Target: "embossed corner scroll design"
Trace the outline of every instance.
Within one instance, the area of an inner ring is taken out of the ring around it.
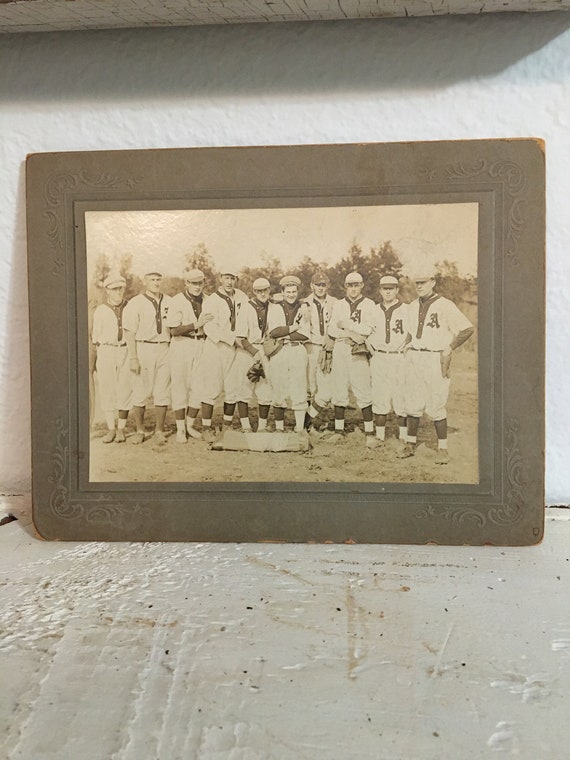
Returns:
[[[446,520],[460,525],[466,523],[472,523],[477,526],[482,528],[487,522],[487,518],[483,512],[472,507],[458,506],[450,506],[436,507],[432,505],[424,505],[414,516],[418,519],[442,518]]]
[[[493,508],[489,513],[489,517],[492,522],[499,525],[510,525],[518,521],[522,515],[525,503],[523,477],[523,462],[520,448],[519,433],[519,423],[517,419],[512,417],[507,417],[504,434],[505,444],[505,465],[507,488],[503,506]]]
[[[87,505],[79,502],[71,501],[67,481],[69,456],[68,431],[62,418],[58,417],[55,421],[56,441],[52,457],[53,463],[53,472],[48,478],[48,482],[53,486],[49,500],[49,505],[53,514],[62,519],[69,520],[81,520],[89,524],[112,524],[118,521],[124,524],[125,520],[136,516],[141,517],[148,517],[150,513],[149,509],[137,503],[133,505],[118,505],[111,502],[111,498],[105,494],[97,494],[95,502]]]
[[[519,421],[515,418],[507,417],[504,435],[505,442],[504,453],[504,464],[506,479],[505,486],[504,501],[503,505],[491,507],[486,514],[483,510],[465,506],[447,506],[435,507],[431,505],[424,505],[414,516],[419,519],[441,518],[457,524],[472,523],[481,528],[485,526],[488,521],[499,526],[505,526],[514,525],[521,517],[525,506],[524,491],[524,485],[522,481],[523,463],[520,447],[519,434]]]
[[[429,183],[442,182],[455,182],[478,178],[486,176],[502,186],[506,203],[506,259],[512,267],[518,267],[520,263],[517,254],[517,245],[525,223],[524,212],[528,189],[528,183],[526,175],[521,166],[511,161],[501,160],[493,162],[482,159],[471,165],[458,163],[448,165],[442,168],[433,168],[421,167],[418,172],[421,178]]]
[[[64,255],[65,233],[65,202],[67,194],[81,187],[97,190],[131,190],[141,181],[142,177],[126,178],[106,173],[91,175],[82,169],[76,174],[62,172],[53,174],[48,179],[45,185],[43,193],[45,204],[44,217],[47,221],[47,235],[52,253],[53,260],[52,275],[58,275],[63,271],[65,259]]]

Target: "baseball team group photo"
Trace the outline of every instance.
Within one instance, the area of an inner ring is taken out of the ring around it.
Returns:
[[[478,416],[478,205],[474,203],[97,211],[85,213],[87,266],[89,373],[89,478],[91,482],[291,482],[444,483],[479,483]]]

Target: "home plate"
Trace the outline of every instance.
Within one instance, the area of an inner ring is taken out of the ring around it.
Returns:
[[[249,451],[262,452],[292,452],[307,451],[311,446],[307,432],[298,433],[292,432],[245,432],[229,430],[225,430],[212,445],[213,450]]]

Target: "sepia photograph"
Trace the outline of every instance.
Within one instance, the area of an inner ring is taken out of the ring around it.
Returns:
[[[270,541],[344,543],[533,544],[540,540],[543,525],[544,339],[544,152],[539,140],[498,140],[74,152],[31,155],[26,165],[32,401],[33,522],[40,535],[61,540],[168,541]]]
[[[402,483],[479,484],[478,297],[478,202],[260,208],[87,211],[85,217],[88,311],[89,394],[89,480],[93,483],[227,482]]]

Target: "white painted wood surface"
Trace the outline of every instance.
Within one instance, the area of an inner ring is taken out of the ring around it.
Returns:
[[[11,760],[180,759],[250,760],[447,759],[502,757],[566,760],[570,741],[567,701],[570,687],[570,523],[567,510],[550,510],[544,544],[528,549],[450,547],[158,544],[63,544],[38,542],[26,532],[26,509],[15,505],[21,519],[0,528],[0,575],[3,591],[0,719],[6,757]]]
[[[26,32],[83,29],[158,26],[173,26],[264,22],[385,18],[416,16],[430,16],[498,12],[564,11],[570,8],[570,0],[404,0],[301,0],[144,0],[73,0],[0,0],[0,32]]]

